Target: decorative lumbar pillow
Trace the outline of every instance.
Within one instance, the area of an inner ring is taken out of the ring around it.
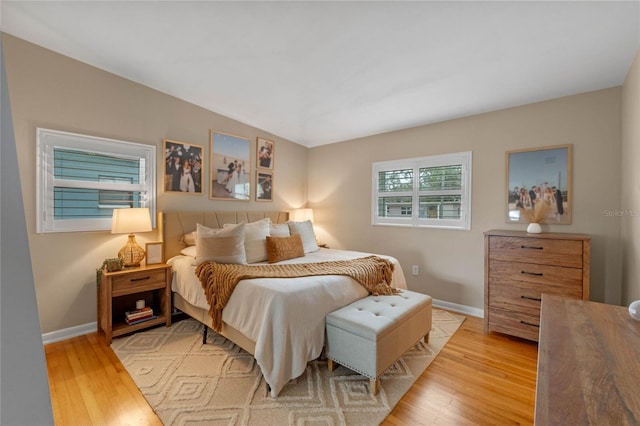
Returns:
[[[289,259],[301,257],[305,255],[302,242],[300,235],[294,235],[287,237],[276,237],[268,236],[266,239],[266,243],[269,263],[273,263]]]
[[[270,235],[272,236],[283,237],[290,236],[289,226],[285,223],[286,224],[272,224],[270,227]]]
[[[271,221],[270,217],[255,222],[245,223],[245,230],[244,245],[247,263],[254,263],[267,260],[266,238],[269,234]],[[235,225],[225,224],[223,228],[224,229]]]
[[[181,254],[185,255],[186,256],[194,257],[194,259],[197,255],[197,249],[195,245],[184,248],[184,249],[181,250]]]
[[[196,252],[195,264],[199,264],[205,261],[214,261],[219,263],[246,264],[246,257],[244,245],[245,225],[243,222],[242,224],[232,225],[220,230],[208,228],[197,223]]]
[[[317,244],[316,238],[311,221],[309,220],[302,222],[293,222],[291,221],[287,222],[291,236],[297,234],[301,236],[302,241],[305,253],[309,253],[314,252],[319,250],[319,246]]]

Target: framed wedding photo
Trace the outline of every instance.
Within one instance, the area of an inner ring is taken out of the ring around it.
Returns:
[[[275,143],[273,141],[258,137],[257,140],[257,148],[256,152],[257,166],[259,168],[274,170],[274,165]]]
[[[507,194],[507,223],[529,223],[528,217],[535,213],[542,212],[543,218],[539,223],[554,224],[571,224],[572,218],[572,144],[511,151],[506,152]]]
[[[154,242],[152,243],[146,243],[145,250],[146,248],[146,264],[149,265],[156,264],[160,264],[164,262],[163,255],[163,242]]]
[[[210,164],[210,199],[235,200],[250,201],[251,191],[251,153],[250,140],[243,137],[211,130],[210,137],[210,151],[211,155]]]
[[[256,170],[256,202],[264,201],[268,202],[273,201],[273,173],[260,170]]]
[[[167,139],[163,139],[165,166],[164,182],[163,187],[165,192],[173,193],[192,194],[203,194],[203,146]]]

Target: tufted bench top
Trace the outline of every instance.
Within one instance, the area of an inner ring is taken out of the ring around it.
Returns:
[[[383,296],[367,296],[327,315],[326,320],[327,325],[339,328],[372,341],[379,340],[399,327],[418,310],[423,309],[425,305],[431,305],[431,296],[406,290],[397,295]]]

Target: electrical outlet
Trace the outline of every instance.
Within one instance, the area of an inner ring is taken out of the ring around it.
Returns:
[[[419,266],[417,265],[413,265],[412,268],[412,275],[414,276],[418,276],[419,274]]]

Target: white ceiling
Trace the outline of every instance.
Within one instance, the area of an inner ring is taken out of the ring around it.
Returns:
[[[49,1],[35,2],[3,0],[0,8],[0,30],[290,140],[311,147],[622,84],[640,43],[640,5],[639,1],[611,2],[392,2],[250,2],[176,1],[148,2]]]

